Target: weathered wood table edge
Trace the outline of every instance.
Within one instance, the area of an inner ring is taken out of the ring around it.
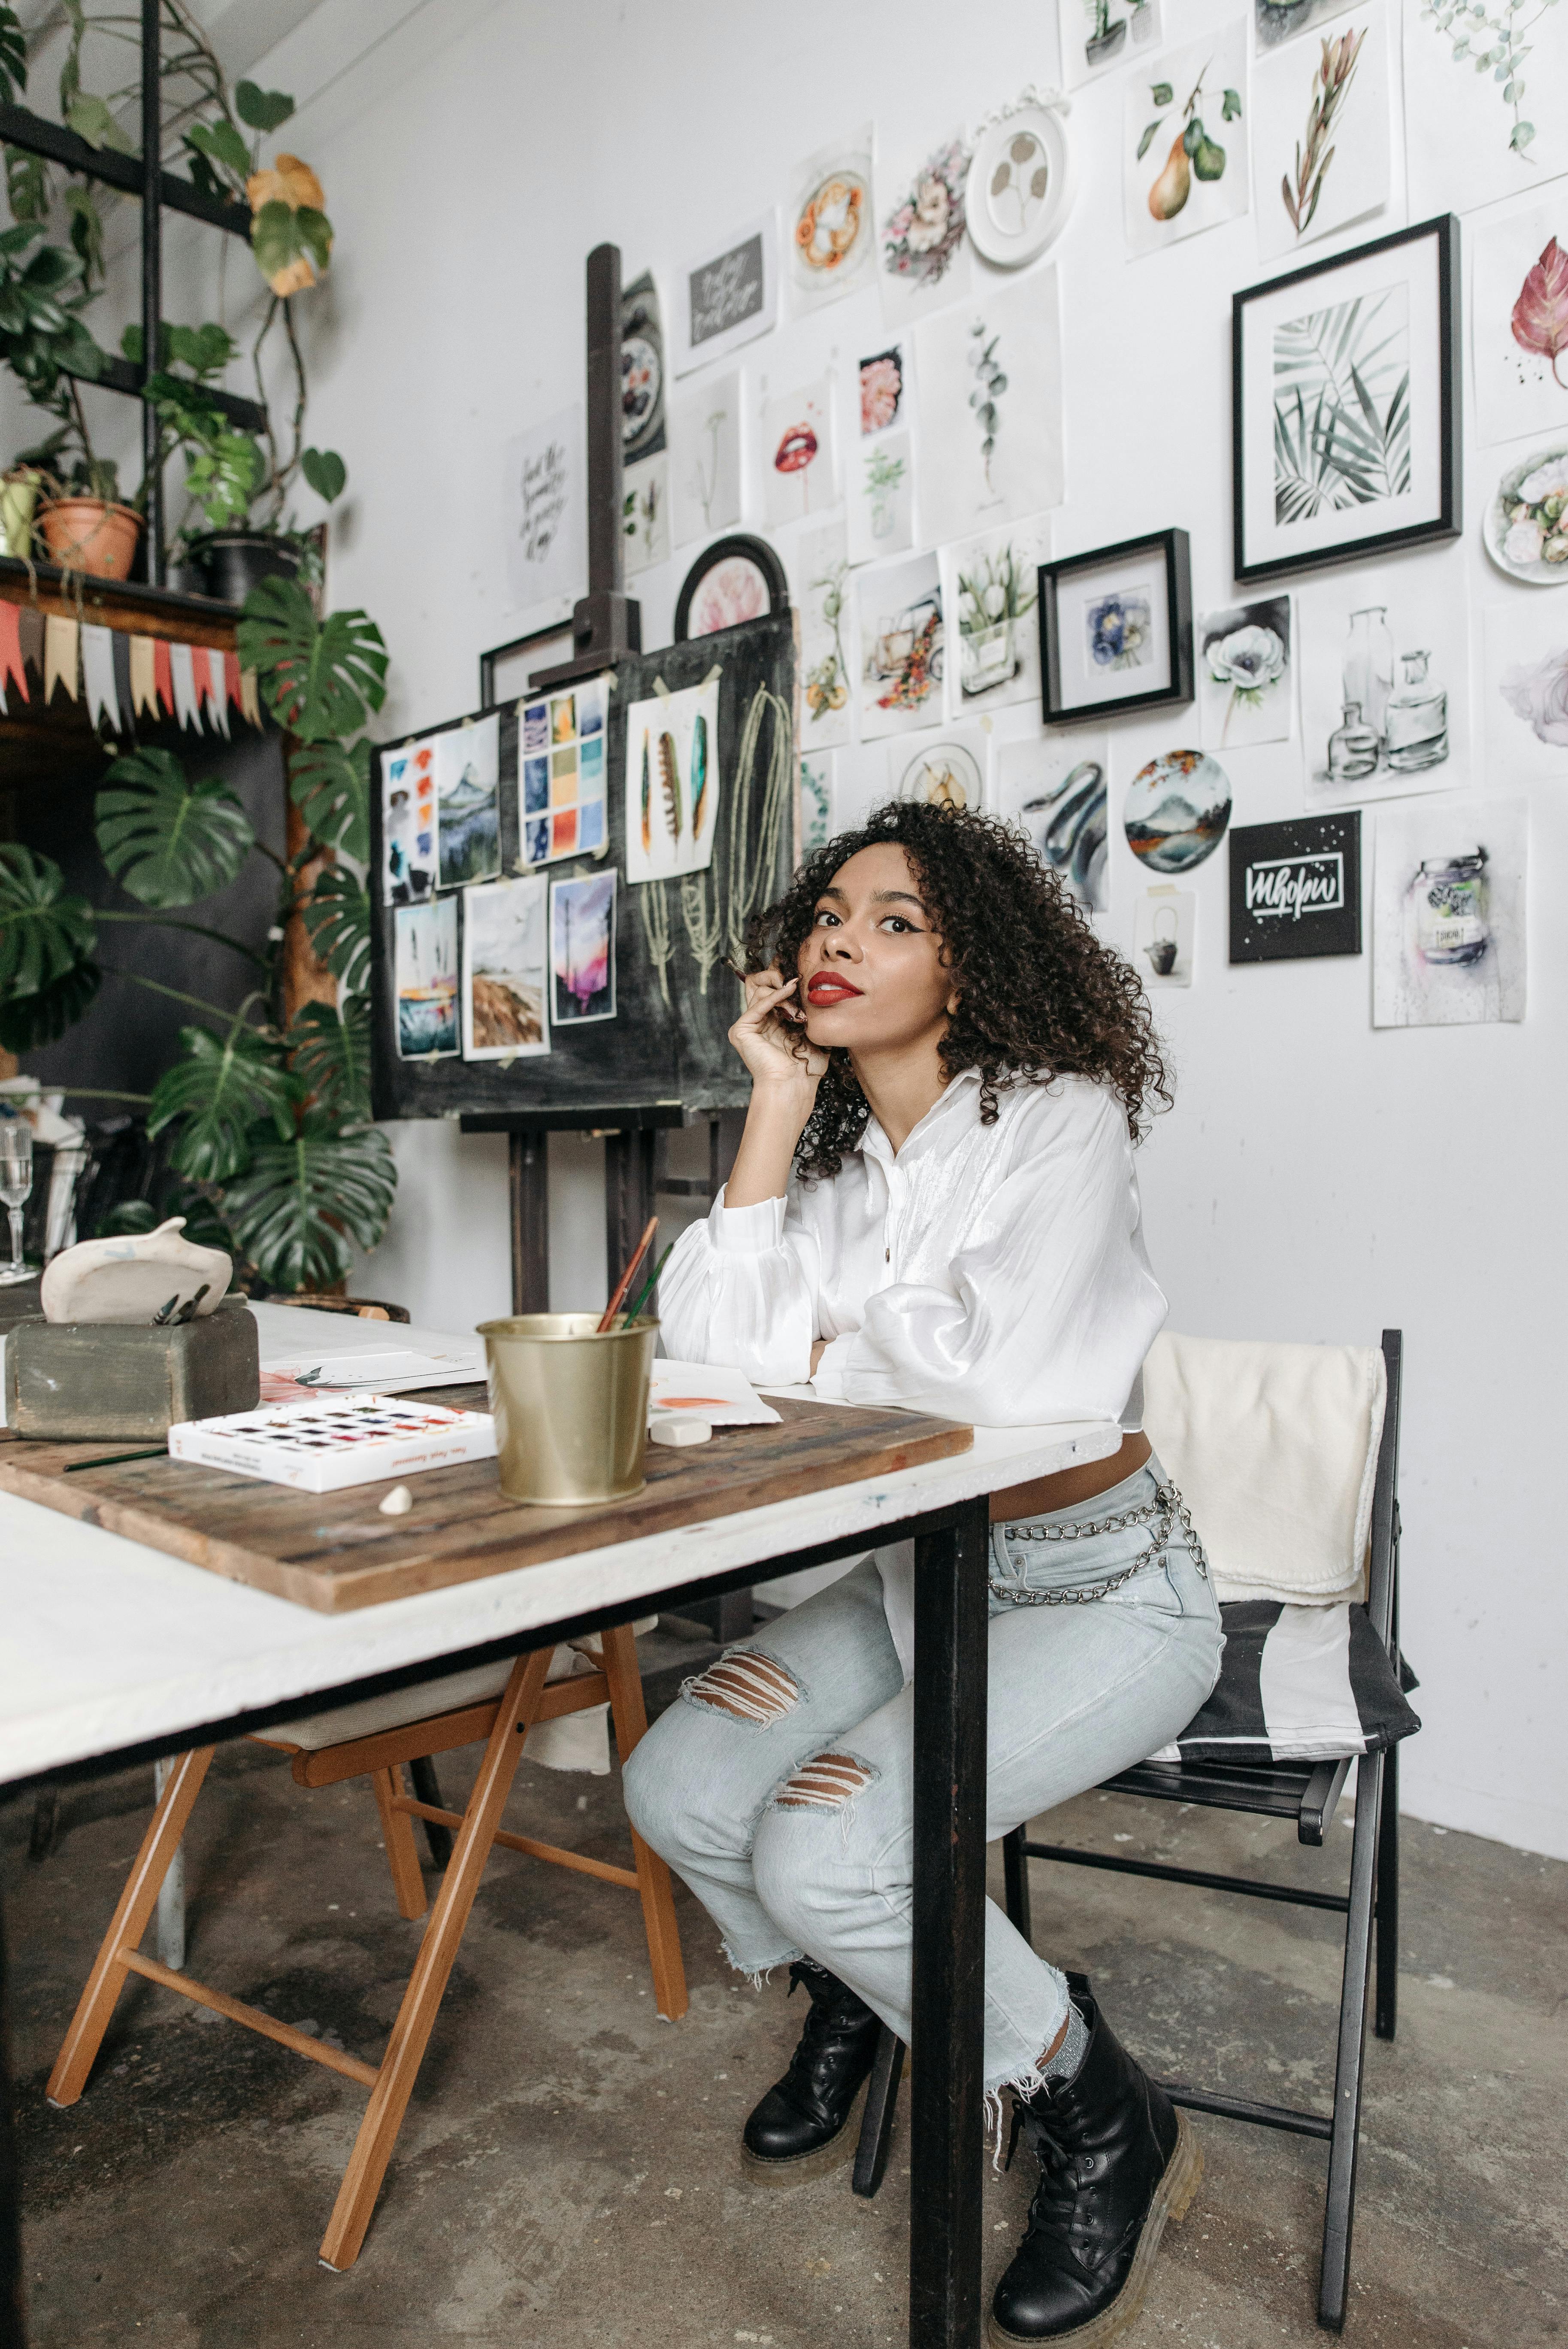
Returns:
[[[891,1407],[843,1409],[779,1397],[778,1423],[717,1430],[709,1444],[679,1450],[648,1446],[645,1489],[627,1500],[561,1510],[512,1502],[500,1493],[496,1462],[485,1461],[317,1495],[167,1458],[128,1458],[103,1442],[44,1443],[0,1436],[0,1488],[231,1579],[324,1613],[338,1614],[703,1522],[814,1492],[876,1478],[972,1450],[972,1427]],[[377,1505],[397,1481],[407,1481],[417,1504],[407,1517],[381,1516]],[[464,1385],[427,1396],[465,1409],[479,1407],[483,1390]],[[740,1499],[736,1471],[748,1462],[755,1464]]]

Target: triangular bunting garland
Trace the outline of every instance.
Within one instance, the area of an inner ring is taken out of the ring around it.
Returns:
[[[237,654],[226,650],[222,656],[224,688],[227,700],[235,708],[242,709],[240,668]]]
[[[156,683],[156,641],[149,636],[132,636],[129,638],[130,698],[133,716],[144,713],[156,723],[160,716]]]
[[[107,720],[110,730],[118,734],[121,727],[115,673],[113,633],[106,626],[85,623],[81,628],[82,674],[89,719],[96,727],[100,712]]]
[[[7,709],[6,693],[12,679],[18,685],[22,700],[29,698],[20,636],[20,613],[17,606],[7,602],[0,602],[0,711]]]
[[[170,666],[170,647],[167,640],[158,637],[153,639],[154,675],[157,697],[163,711],[170,715],[174,714],[175,701]]]
[[[253,670],[245,669],[240,673],[242,715],[258,730],[262,728],[263,720],[258,699],[256,673]]]
[[[67,695],[74,702],[77,696],[78,625],[76,620],[51,614],[45,616],[44,700],[46,707],[51,699],[57,684],[63,684]]]
[[[176,642],[170,647],[170,667],[175,709],[182,730],[188,727],[201,731],[201,710],[193,673],[192,647],[187,643]]]
[[[224,678],[223,656],[221,652],[209,648],[196,651],[193,663],[198,691],[203,702],[207,722],[228,738],[229,730]]]

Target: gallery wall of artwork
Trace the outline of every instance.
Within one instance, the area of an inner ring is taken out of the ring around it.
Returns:
[[[1568,0],[1460,16],[1443,0],[981,0],[964,16],[913,0],[897,19],[806,0],[789,21],[690,0],[679,33],[593,0],[562,17],[437,0],[325,101],[312,143],[371,217],[397,218],[408,155],[459,155],[427,188],[412,243],[389,239],[359,297],[398,331],[317,368],[321,430],[351,415],[368,489],[334,550],[335,592],[385,611],[399,682],[387,733],[399,740],[472,703],[479,653],[562,617],[583,583],[577,507],[559,489],[579,469],[583,254],[608,236],[657,299],[631,324],[628,544],[649,647],[669,641],[683,585],[710,543],[750,535],[781,562],[801,619],[801,836],[818,838],[899,790],[970,796],[1025,823],[1147,983],[1177,1068],[1177,1102],[1141,1156],[1150,1242],[1181,1330],[1372,1342],[1384,1321],[1408,1331],[1407,1631],[1432,1733],[1411,1746],[1406,1797],[1422,1814],[1568,1855],[1544,1692],[1568,1661],[1550,1510],[1517,1479],[1454,1482],[1454,1460],[1512,1458],[1552,1433],[1560,1349],[1535,1302],[1563,1144],[1563,895],[1568,877],[1568,134],[1552,92],[1568,74]],[[397,1136],[405,1183],[380,1275],[418,1311],[476,1319],[505,1291],[505,1195],[499,1158],[446,1131]],[[1065,649],[1059,724],[1042,716],[1041,565]],[[717,567],[686,602],[721,620],[767,585]],[[545,944],[498,898],[490,959],[502,976]],[[1519,1687],[1509,1625],[1528,1611],[1543,1700]],[[646,430],[649,350],[663,367],[663,447]]]

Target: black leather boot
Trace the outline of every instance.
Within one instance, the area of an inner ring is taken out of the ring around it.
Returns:
[[[988,2330],[995,2349],[1067,2340],[1077,2349],[1099,2349],[1132,2325],[1143,2306],[1152,2263],[1166,2221],[1183,2217],[1201,2179],[1202,2153],[1182,2116],[1127,2053],[1099,2012],[1082,1976],[1069,1976],[1069,1989],[1091,2036],[1079,2069],[1069,2082],[1043,2081],[1026,2097],[1015,2092],[1014,2144],[1020,2133],[1041,2164],[1040,2182],[1030,2209],[1026,2238],[995,2288]]]
[[[785,2075],[769,2090],[749,2116],[743,2133],[743,2158],[750,2174],[791,2182],[838,2164],[852,2148],[843,2143],[857,2095],[872,2067],[881,2026],[878,2016],[836,1976],[805,1958],[790,1964],[790,1996],[798,1984],[806,1987],[811,2004],[802,2033]]]

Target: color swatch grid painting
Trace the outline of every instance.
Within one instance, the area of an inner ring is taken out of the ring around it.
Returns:
[[[534,868],[560,858],[598,850],[605,843],[606,765],[605,733],[607,687],[604,678],[594,678],[558,694],[524,702],[519,726],[521,864]]]

